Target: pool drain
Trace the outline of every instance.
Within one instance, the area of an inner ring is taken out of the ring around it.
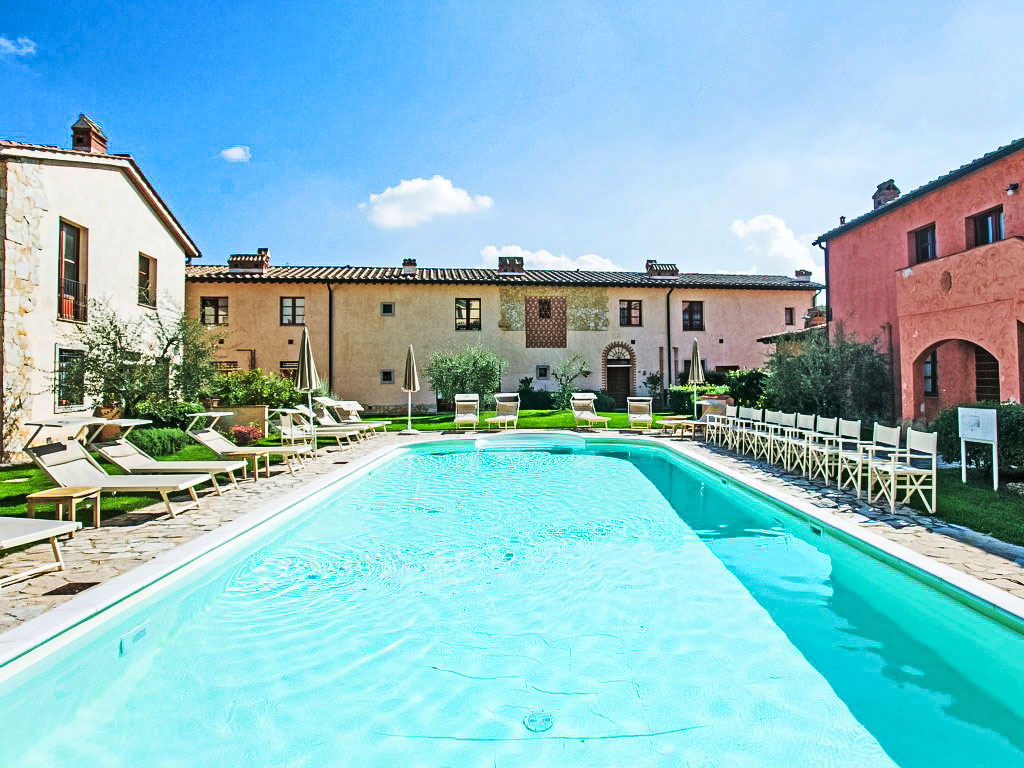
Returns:
[[[547,731],[551,729],[553,725],[553,719],[551,715],[543,711],[529,713],[524,719],[523,723],[527,730],[535,733],[539,733]]]

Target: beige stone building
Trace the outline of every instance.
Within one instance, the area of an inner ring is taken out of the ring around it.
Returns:
[[[375,408],[398,408],[406,402],[400,387],[406,346],[413,344],[421,370],[433,352],[483,344],[509,362],[501,383],[504,390],[515,390],[521,377],[533,377],[536,388],[555,388],[550,368],[571,352],[581,353],[589,363],[590,375],[578,383],[581,389],[606,389],[622,404],[628,395],[645,394],[644,380],[649,373],[660,371],[667,382],[687,373],[692,340],[697,338],[708,370],[757,367],[764,364],[766,349],[757,338],[802,326],[801,318],[822,286],[810,282],[807,271],[792,277],[762,275],[680,274],[674,265],[648,262],[646,272],[524,270],[521,259],[501,258],[498,270],[422,268],[410,259],[401,267],[271,266],[268,249],[231,256],[227,266],[191,265],[186,268],[186,311],[225,334],[220,356],[223,368],[259,368],[287,373],[296,369],[302,326],[308,326],[319,371],[337,394]],[[423,411],[437,405],[427,380],[413,401]]]
[[[79,328],[89,322],[89,300],[105,299],[120,316],[130,317],[157,312],[158,296],[162,307],[180,312],[184,304],[184,272],[186,259],[200,254],[197,247],[129,154],[107,154],[107,140],[98,126],[83,114],[72,128],[72,149],[0,140],[0,278],[2,282],[2,388],[5,423],[20,410],[22,422],[91,410],[79,383],[67,374],[80,350],[76,349]],[[16,430],[11,443],[19,446],[25,429]]]

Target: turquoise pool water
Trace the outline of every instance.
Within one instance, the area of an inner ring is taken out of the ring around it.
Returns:
[[[1024,636],[863,553],[719,476],[657,448],[594,445],[581,449],[505,451],[410,450],[353,482],[240,556],[0,687],[0,763],[4,766],[630,766],[1024,766]]]

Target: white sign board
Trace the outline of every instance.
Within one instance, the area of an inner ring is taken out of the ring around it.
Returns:
[[[962,440],[973,442],[995,443],[997,438],[997,426],[996,413],[994,409],[971,408],[959,407],[958,412],[959,435]]]
[[[984,443],[992,446],[993,488],[998,490],[998,455],[997,432],[997,417],[995,409],[987,409],[958,407],[958,423],[961,448],[961,472],[962,482],[966,483],[966,442]]]

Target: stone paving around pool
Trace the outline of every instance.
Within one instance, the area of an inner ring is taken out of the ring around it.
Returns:
[[[272,465],[272,478],[241,482],[236,490],[227,491],[219,497],[211,492],[200,494],[200,510],[185,512],[170,519],[160,502],[133,512],[103,519],[100,529],[90,528],[83,515],[84,527],[70,540],[61,541],[66,570],[50,572],[6,587],[0,592],[0,633],[72,598],[74,594],[47,594],[53,590],[77,584],[105,582],[162,553],[244,515],[272,499],[294,490],[311,479],[339,470],[344,464],[385,447],[402,443],[409,439],[390,434],[375,436],[340,450],[321,450],[317,459],[305,461],[305,468],[291,475],[279,465]],[[0,557],[0,577],[53,559],[47,542]]]
[[[402,444],[410,438],[389,434],[375,437],[345,449],[325,452],[293,477],[281,469],[269,480],[241,483],[238,489],[218,497],[208,492],[202,499],[201,509],[169,518],[159,504],[105,520],[101,529],[84,528],[71,540],[62,544],[67,570],[49,573],[6,587],[0,594],[0,633],[73,597],[75,585],[104,582],[168,550],[235,519],[278,496],[291,492],[312,478],[334,472],[348,462],[385,447]],[[912,509],[898,506],[896,514],[846,493],[812,483],[772,465],[751,460],[708,445],[692,444],[692,450],[714,462],[723,464],[867,528],[891,540],[1024,599],[1024,547],[1016,547],[966,529],[944,523]],[[45,543],[0,558],[0,577],[45,561],[50,557],[49,545]],[[442,435],[428,434],[412,440],[431,439]],[[55,589],[66,594],[51,594]]]

